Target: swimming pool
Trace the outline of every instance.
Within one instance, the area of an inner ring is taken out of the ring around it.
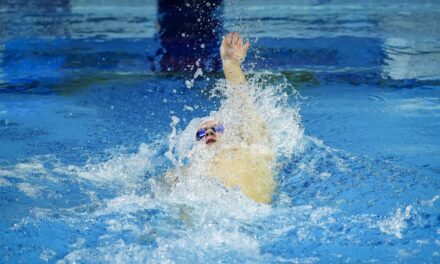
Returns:
[[[440,141],[438,135],[440,127],[440,35],[438,21],[440,6],[436,1],[383,1],[367,4],[354,1],[225,1],[224,29],[243,32],[251,38],[253,46],[246,65],[255,86],[260,109],[266,113],[279,148],[277,177],[278,189],[271,205],[256,204],[236,190],[227,190],[212,181],[202,182],[194,189],[166,190],[157,181],[174,162],[166,156],[179,158],[179,150],[188,144],[189,124],[219,108],[224,99],[215,92],[220,75],[204,73],[194,80],[194,76],[152,72],[153,61],[146,59],[158,50],[155,34],[156,5],[154,1],[104,1],[91,5],[83,1],[29,2],[9,1],[1,5],[0,52],[0,262],[5,263],[239,263],[333,263],[337,262],[436,263],[440,257]]]

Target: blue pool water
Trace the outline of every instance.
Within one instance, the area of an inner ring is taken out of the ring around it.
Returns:
[[[252,40],[252,49],[245,66],[254,89],[258,108],[267,119],[277,150],[277,189],[272,205],[262,205],[249,200],[237,190],[227,190],[213,181],[199,182],[197,186],[168,189],[160,184],[160,179],[191,141],[195,122],[221,106],[225,99],[216,92],[223,75],[205,72],[200,76],[159,73],[155,68],[157,61],[148,59],[159,49],[156,37],[156,1],[102,1],[92,4],[85,1],[53,1],[49,3],[42,1],[5,1],[0,7],[0,263],[192,263],[438,263],[440,259],[440,82],[440,4],[435,1],[379,1],[372,3],[355,1],[224,1],[224,29],[241,31]]]

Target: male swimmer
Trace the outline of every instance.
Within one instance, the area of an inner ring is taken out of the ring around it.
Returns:
[[[245,43],[238,33],[234,32],[226,35],[223,39],[220,50],[224,73],[229,85],[226,92],[227,100],[215,116],[207,119],[200,124],[195,136],[196,143],[189,167],[203,163],[207,169],[202,173],[214,178],[228,188],[238,187],[246,196],[259,203],[270,203],[276,186],[273,177],[273,170],[274,156],[272,152],[271,140],[264,121],[256,109],[244,74],[241,67],[250,46],[249,42]],[[201,148],[204,152],[200,154],[194,153]],[[219,121],[221,117],[228,117],[227,120]]]

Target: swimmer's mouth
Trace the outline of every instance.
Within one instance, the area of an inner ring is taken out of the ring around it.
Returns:
[[[209,144],[207,145],[212,144],[216,142],[216,139],[214,138],[210,138],[206,139],[206,144]]]

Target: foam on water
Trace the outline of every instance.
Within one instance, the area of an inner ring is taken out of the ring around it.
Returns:
[[[83,167],[78,168],[70,167],[69,169],[77,170],[76,174],[81,177],[92,180],[101,180],[110,181],[114,180],[126,182],[140,177],[146,173],[151,167],[151,156],[153,152],[149,146],[145,144],[141,144],[137,153],[133,154],[116,154],[108,161],[96,164],[89,162]]]
[[[396,213],[390,217],[379,222],[379,226],[381,231],[396,236],[397,238],[401,238],[403,237],[402,232],[405,228],[407,228],[406,220],[410,218],[410,215],[412,207],[411,206],[407,206],[404,212],[402,212],[401,208],[397,209]]]
[[[18,184],[17,185],[18,189],[27,195],[32,198],[36,198],[41,194],[42,190],[40,187],[35,186],[28,183],[20,183]]]

